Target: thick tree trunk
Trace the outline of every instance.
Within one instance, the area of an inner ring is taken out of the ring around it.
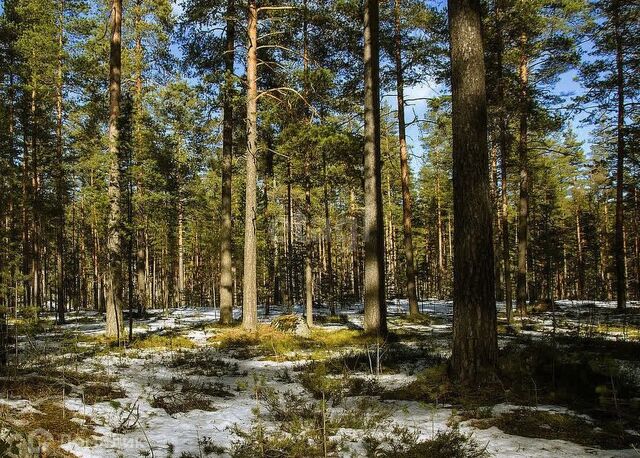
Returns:
[[[522,312],[526,311],[527,293],[527,272],[528,238],[529,200],[529,175],[528,152],[528,122],[529,112],[528,89],[528,58],[526,49],[527,37],[523,34],[520,39],[521,43],[521,56],[519,68],[520,100],[520,118],[518,151],[520,172],[518,214],[518,265],[516,291],[518,309]]]
[[[233,90],[235,27],[235,7],[234,0],[227,0],[227,7],[225,55],[225,84],[223,96],[223,127],[222,190],[220,264],[220,324],[231,324],[233,320],[232,312],[233,306],[232,237],[232,205],[231,201],[232,193],[233,115]]]
[[[484,59],[481,25],[481,6],[479,0],[449,0],[449,26],[451,37],[453,157],[454,219],[454,276],[453,299],[454,303],[453,346],[451,365],[453,377],[460,382],[474,384],[483,382],[494,370],[497,358],[497,347],[492,215],[489,193],[489,180],[487,138],[487,114]]]
[[[404,106],[404,81],[402,61],[400,9],[400,0],[395,0],[395,62],[398,112],[398,132],[400,147],[400,161],[402,188],[403,208],[404,249],[406,268],[406,291],[409,304],[409,314],[416,317],[419,313],[416,291],[415,266],[412,232],[412,210],[410,188],[410,170],[408,160]]]
[[[616,273],[617,309],[624,309],[626,305],[626,296],[627,292],[626,281],[626,260],[624,244],[624,171],[625,149],[625,109],[624,76],[624,66],[620,18],[619,13],[620,7],[619,0],[614,0],[614,17],[616,56],[616,81],[617,103],[617,133],[616,188],[616,208],[615,231],[615,257]]]
[[[243,328],[249,330],[255,330],[257,326],[257,293],[256,264],[256,199],[257,175],[256,171],[257,149],[257,9],[255,0],[248,0],[248,30],[247,81],[248,88],[247,95],[247,136],[246,169],[245,225],[244,244],[243,306]]]
[[[109,102],[109,178],[108,193],[110,208],[108,226],[108,251],[109,261],[108,276],[106,284],[106,309],[107,313],[106,336],[121,341],[123,329],[123,282],[122,259],[122,237],[121,192],[119,126],[121,83],[121,37],[122,15],[122,0],[113,0],[111,16],[110,69]]]
[[[364,151],[364,196],[365,200],[364,219],[365,269],[364,278],[364,324],[365,332],[377,335],[386,335],[387,331],[385,294],[384,241],[384,225],[381,184],[380,112],[379,87],[379,4],[377,0],[365,0],[364,13],[364,76],[365,90],[364,113],[365,122],[364,133],[365,140]]]

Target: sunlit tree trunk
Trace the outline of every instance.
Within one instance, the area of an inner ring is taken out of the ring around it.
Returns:
[[[313,326],[313,281],[312,258],[313,253],[312,228],[311,186],[311,155],[310,148],[306,147],[304,163],[305,189],[305,289],[305,298],[306,320],[309,327]],[[304,18],[303,31],[303,60],[304,82],[304,96],[307,101],[309,97],[308,65],[308,47],[307,2],[305,0],[303,14]],[[306,122],[310,122],[308,110],[305,106],[305,114]]]
[[[121,83],[121,46],[122,0],[113,0],[111,15],[110,66],[109,91],[109,180],[108,191],[109,203],[108,240],[107,246],[109,259],[108,276],[106,284],[106,310],[107,314],[106,333],[107,337],[121,339],[123,330],[123,298],[122,243],[121,189],[120,162],[120,138],[119,126]]]
[[[223,139],[221,215],[220,276],[220,324],[230,324],[233,319],[232,315],[233,301],[232,244],[232,205],[231,201],[232,191],[233,116],[233,89],[235,26],[235,7],[234,0],[227,0],[227,9],[225,55],[225,84],[223,96]]]
[[[247,136],[246,169],[245,225],[244,244],[243,306],[243,319],[242,324],[244,329],[253,330],[257,328],[257,297],[256,258],[256,200],[257,174],[256,170],[257,150],[257,9],[255,0],[248,0],[248,47],[246,72],[247,76]]]
[[[407,146],[405,129],[406,129],[404,106],[404,79],[402,61],[400,8],[400,0],[395,0],[395,61],[398,116],[398,134],[400,146],[400,162],[402,189],[403,211],[404,250],[406,267],[406,291],[409,304],[409,314],[415,317],[419,312],[416,291],[415,268],[412,229],[412,215],[410,185],[410,170],[408,160]]]

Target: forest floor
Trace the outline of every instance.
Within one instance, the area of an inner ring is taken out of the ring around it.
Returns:
[[[507,326],[502,310],[499,314],[500,363],[494,384],[472,392],[462,391],[447,379],[446,364],[451,342],[451,302],[423,301],[424,319],[406,319],[406,301],[389,302],[390,337],[384,343],[361,335],[362,312],[356,307],[339,310],[335,317],[320,313],[310,334],[305,337],[286,331],[287,317],[277,319],[280,330],[268,325],[280,313],[274,309],[256,334],[217,325],[217,309],[176,309],[167,314],[155,309],[134,324],[134,342],[124,348],[105,342],[103,317],[91,312],[69,313],[67,325],[57,326],[49,318],[13,320],[26,336],[17,342],[18,352],[11,357],[8,375],[0,379],[0,457],[18,448],[49,456],[114,457],[297,456],[566,457],[589,456],[615,457],[640,456],[640,306],[632,303],[625,314],[619,314],[612,303],[557,301],[555,310],[539,309],[526,316],[515,316],[512,326]]]

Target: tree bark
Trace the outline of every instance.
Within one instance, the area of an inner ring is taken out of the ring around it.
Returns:
[[[503,63],[504,44],[502,26],[503,17],[502,4],[501,0],[496,0],[496,9],[497,63],[499,102],[499,142],[500,158],[501,202],[502,254],[503,259],[504,285],[504,297],[507,322],[510,323],[512,318],[512,292],[511,271],[510,240],[508,210],[508,166],[509,144],[508,125],[505,101],[505,85]]]
[[[185,277],[184,254],[184,204],[182,184],[182,180],[178,178],[178,187],[177,191],[178,197],[178,219],[177,221],[178,225],[177,230],[178,228],[178,271],[177,286],[178,306],[182,307],[184,303],[185,287]]]
[[[529,200],[529,175],[528,152],[528,120],[529,112],[528,89],[528,58],[526,49],[527,39],[526,35],[522,34],[520,39],[521,51],[521,56],[519,68],[520,100],[520,111],[519,142],[518,147],[520,174],[518,212],[518,265],[516,291],[518,309],[522,312],[526,312],[527,292],[527,272],[528,238]]]
[[[233,306],[232,240],[232,171],[233,149],[233,80],[235,56],[234,52],[235,34],[235,7],[234,0],[227,0],[227,10],[225,46],[225,84],[223,96],[223,131],[222,186],[222,214],[220,256],[220,324],[231,324],[233,320],[232,312]]]
[[[412,232],[412,207],[410,189],[410,170],[408,160],[404,106],[404,79],[402,61],[400,4],[400,0],[395,0],[395,62],[398,112],[398,134],[400,146],[400,160],[403,206],[404,249],[406,268],[406,291],[409,304],[409,316],[417,316],[419,312],[416,291],[415,266]]]
[[[625,108],[624,67],[620,13],[620,5],[619,0],[614,0],[614,27],[616,54],[616,81],[617,103],[617,142],[616,147],[617,151],[616,166],[616,203],[615,236],[615,249],[617,308],[621,310],[626,308],[626,260],[624,244],[624,171],[625,147]]]
[[[121,84],[121,38],[122,16],[122,0],[112,0],[111,21],[109,103],[109,177],[108,194],[110,208],[108,226],[108,248],[109,261],[108,276],[106,284],[106,309],[107,313],[106,336],[120,341],[123,330],[123,282],[122,259],[122,216],[121,212],[120,139],[119,125]]]
[[[364,77],[365,89],[364,112],[365,123],[364,132],[365,141],[364,150],[364,196],[365,200],[364,219],[365,267],[364,282],[364,326],[366,334],[387,335],[384,273],[384,225],[381,182],[380,112],[379,87],[379,5],[378,0],[366,0],[364,6]]]
[[[332,254],[332,236],[329,206],[328,187],[327,164],[326,151],[323,150],[322,154],[323,166],[323,183],[324,205],[325,227],[326,250],[327,264],[328,290],[328,304],[331,315],[335,315],[336,310],[335,307],[334,276]]]
[[[485,81],[485,74],[480,0],[449,0],[449,27],[451,38],[453,161],[454,225],[453,348],[451,366],[453,378],[463,383],[476,384],[485,381],[495,368],[497,357],[497,347],[492,218],[492,208],[489,195],[489,181],[487,135],[487,111]]]
[[[56,83],[56,183],[57,206],[56,251],[56,260],[57,316],[58,324],[65,324],[65,309],[66,305],[65,292],[65,283],[64,260],[65,251],[64,242],[65,214],[64,189],[63,148],[63,71],[64,21],[64,0],[60,1],[58,40],[58,63]]]
[[[313,326],[313,281],[312,258],[313,251],[312,230],[311,181],[311,149],[307,146],[305,153],[304,166],[305,186],[305,282],[305,296],[306,322],[309,327]],[[307,0],[304,1],[303,22],[303,60],[304,82],[304,98],[309,101],[308,64],[308,44],[307,5]],[[308,124],[310,120],[308,110],[305,106],[305,120]]]
[[[143,73],[144,51],[142,45],[141,14],[142,0],[138,0],[134,13],[134,22],[135,44],[134,52],[135,72],[134,101],[134,135],[133,142],[135,158],[139,165],[141,161],[143,139],[142,138],[143,96]],[[137,244],[136,251],[136,298],[138,309],[138,314],[141,316],[147,308],[147,272],[146,241],[145,232],[142,228],[138,227],[136,231]],[[137,191],[141,198],[143,193],[142,174],[140,170],[137,177]],[[136,213],[139,218],[143,218],[143,203],[140,203]]]
[[[247,138],[246,171],[245,223],[244,246],[243,304],[243,328],[247,330],[255,330],[257,326],[257,293],[256,264],[256,198],[257,176],[256,168],[257,152],[257,9],[255,0],[248,0],[248,30],[247,81],[248,88],[247,95]]]
[[[351,262],[352,290],[354,298],[357,302],[360,298],[361,291],[360,282],[360,268],[358,244],[358,237],[357,218],[355,196],[354,188],[350,188],[349,210],[351,222]]]
[[[286,300],[287,312],[291,313],[293,309],[294,297],[293,274],[293,220],[292,215],[293,211],[292,206],[292,182],[291,161],[289,157],[287,160],[287,213],[286,236],[286,273]]]

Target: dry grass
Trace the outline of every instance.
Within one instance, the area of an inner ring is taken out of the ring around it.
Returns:
[[[181,393],[171,394],[154,397],[150,404],[155,408],[162,408],[170,415],[174,415],[178,413],[188,412],[194,410],[212,411],[216,410],[211,404],[210,399],[196,392],[187,392],[185,393]]]
[[[15,422],[17,427],[36,439],[46,452],[43,456],[58,457],[74,456],[64,451],[60,446],[67,442],[80,440],[91,443],[93,436],[99,435],[89,426],[91,422],[90,418],[62,407],[59,403],[48,400],[36,405],[38,411],[21,415]]]
[[[140,350],[147,349],[157,349],[159,348],[175,350],[176,349],[195,348],[196,346],[192,340],[185,336],[177,334],[165,334],[161,335],[157,334],[145,334],[145,335],[135,339],[131,345],[131,348]]]
[[[84,403],[90,405],[101,402],[110,401],[116,399],[126,397],[126,392],[120,388],[108,383],[91,383],[84,387]]]

